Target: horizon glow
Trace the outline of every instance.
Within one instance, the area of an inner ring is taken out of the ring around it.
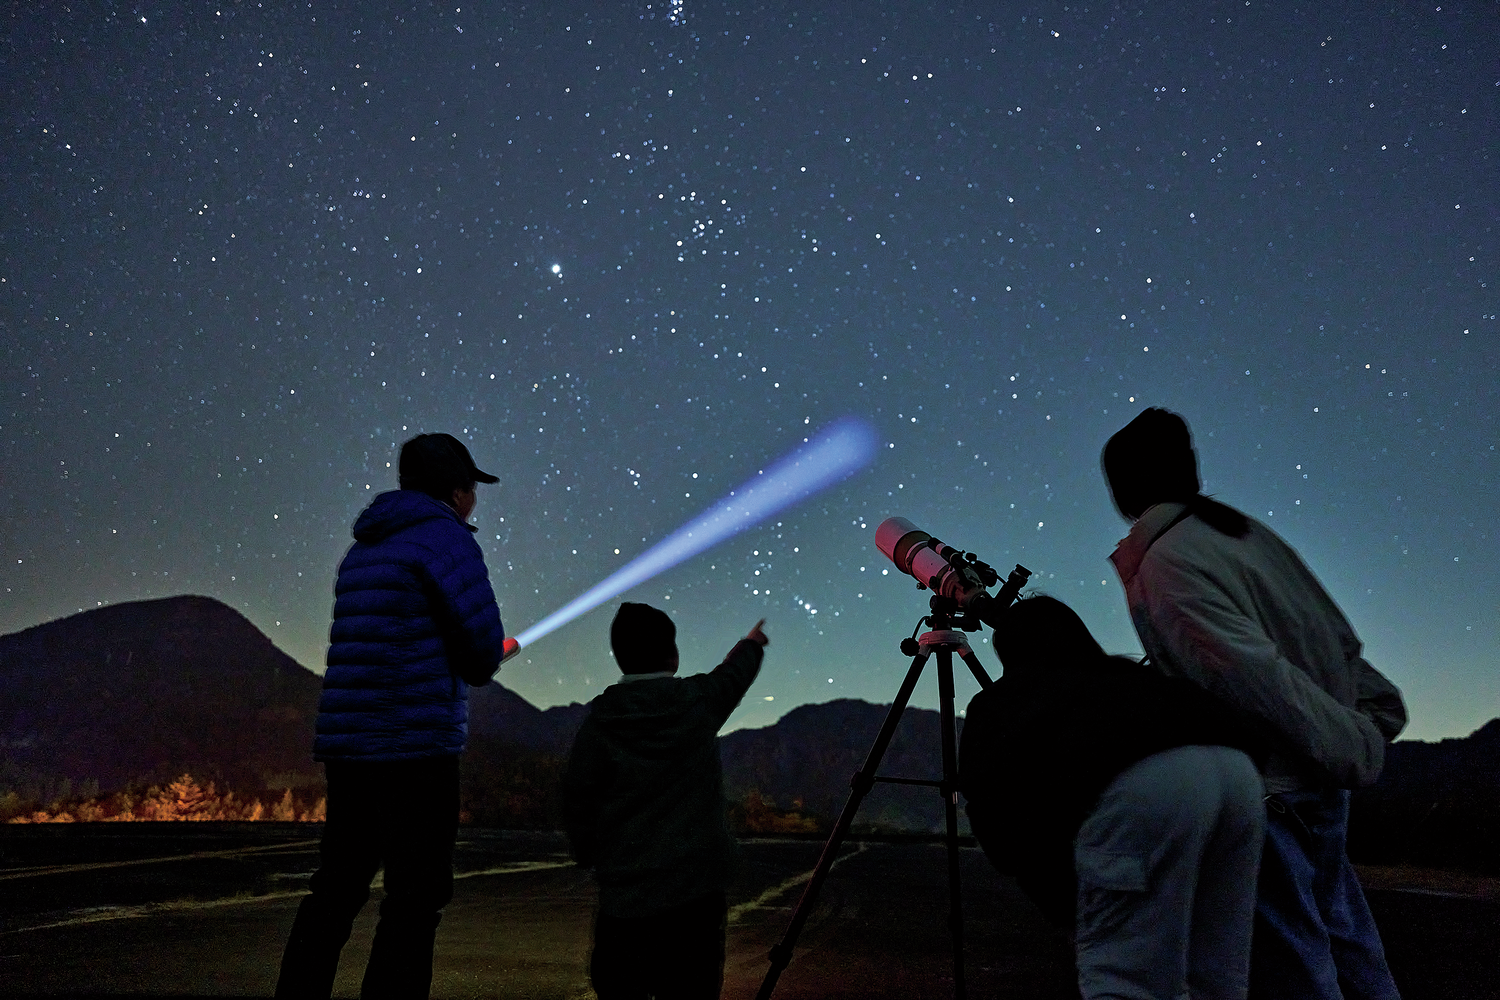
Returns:
[[[625,591],[731,537],[811,495],[848,477],[868,464],[875,454],[876,435],[872,425],[855,418],[846,418],[826,427],[818,436],[742,484],[703,513],[581,595],[515,637],[518,651]]]

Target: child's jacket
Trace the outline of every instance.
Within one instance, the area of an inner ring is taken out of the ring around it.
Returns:
[[[565,826],[578,864],[594,868],[599,885],[601,913],[616,917],[643,917],[727,886],[734,845],[727,827],[717,733],[757,676],[764,653],[760,644],[742,639],[713,672],[685,677],[668,676],[615,683],[595,698],[575,740],[563,784]]]

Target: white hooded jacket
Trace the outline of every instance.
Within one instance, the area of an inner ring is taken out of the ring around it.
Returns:
[[[1362,657],[1362,644],[1336,604],[1290,546],[1267,527],[1247,516],[1248,532],[1241,539],[1227,536],[1197,517],[1186,516],[1184,503],[1160,503],[1146,510],[1110,557],[1124,583],[1131,616],[1147,654],[1163,673],[1192,680],[1242,716],[1276,748],[1262,768],[1268,793],[1329,786],[1351,788],[1373,784],[1383,767],[1385,741],[1394,738],[1406,724],[1406,711],[1397,688]]]

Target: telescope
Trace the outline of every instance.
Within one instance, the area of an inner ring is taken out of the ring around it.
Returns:
[[[994,629],[1001,613],[1012,604],[1031,572],[1018,563],[997,595],[991,596],[987,590],[999,581],[998,573],[973,553],[957,549],[928,534],[903,517],[890,517],[876,528],[876,546],[900,571],[914,577],[920,589],[930,589],[934,596],[934,611],[939,598],[952,602],[957,612],[969,615]]]
[[[965,998],[963,959],[963,920],[959,882],[957,729],[954,706],[953,656],[958,655],[984,689],[993,684],[963,633],[978,631],[983,623],[993,629],[1031,574],[1018,564],[994,597],[987,590],[1000,580],[995,570],[972,554],[955,548],[921,530],[904,517],[889,517],[876,528],[876,546],[901,571],[916,579],[919,589],[931,590],[930,615],[922,618],[916,627],[931,626],[919,639],[915,632],[901,643],[901,650],[913,660],[862,769],[851,778],[851,792],[790,921],[787,933],[770,951],[770,966],[756,1000],[769,1000],[781,973],[791,961],[793,948],[863,800],[877,782],[936,787],[944,797],[950,906],[948,925],[954,949],[954,993],[957,1000]],[[877,773],[926,662],[936,653],[943,768],[942,779],[885,776]]]

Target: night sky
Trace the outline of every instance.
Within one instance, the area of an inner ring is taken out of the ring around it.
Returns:
[[[1035,571],[1032,588],[1072,603],[1110,651],[1139,652],[1108,554],[1128,527],[1111,506],[1097,461],[1104,440],[1148,404],[1178,410],[1193,426],[1206,490],[1264,520],[1301,550],[1410,703],[1414,738],[1462,736],[1500,712],[1500,587],[1496,242],[1500,239],[1500,15],[1492,2],[1298,11],[1260,0],[1150,6],[826,4],[734,8],[660,0],[647,4],[24,4],[11,9],[3,52],[5,145],[0,160],[0,633],[114,602],[197,592],[227,601],[301,662],[321,672],[336,569],[356,514],[394,479],[399,442],[420,431],[453,432],[502,483],[481,489],[475,519],[508,630],[520,633],[838,417],[867,419],[881,435],[876,462],[843,483],[629,592],[676,617],[685,670],[707,669],[761,616],[772,641],[763,673],[730,726],[767,725],[795,705],[846,696],[889,702],[909,663],[898,651],[927,602],[874,548],[874,526],[895,513],[1006,571],[1018,561]],[[527,648],[500,679],[541,707],[590,698],[616,677],[606,644],[611,603]],[[936,682],[925,678],[913,703],[936,705]]]

